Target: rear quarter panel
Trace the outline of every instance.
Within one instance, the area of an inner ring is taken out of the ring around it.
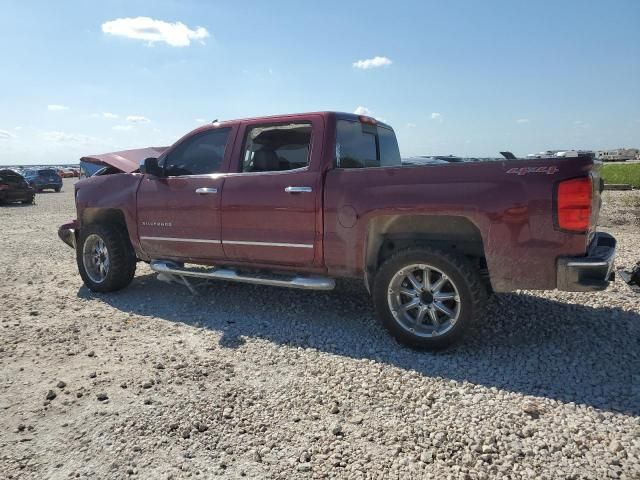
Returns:
[[[368,230],[371,220],[382,215],[416,215],[461,216],[472,222],[480,232],[493,288],[497,291],[508,291],[516,289],[553,289],[556,285],[556,257],[563,255],[584,255],[589,235],[564,233],[554,227],[553,202],[554,186],[559,180],[589,174],[594,163],[586,159],[541,159],[448,164],[427,166],[359,169],[334,169],[327,172],[325,187],[325,258],[329,274],[360,277],[364,274]],[[353,217],[353,227],[345,227],[345,215]],[[528,168],[527,173],[513,173],[514,168]],[[544,173],[537,173],[533,171],[553,166]]]

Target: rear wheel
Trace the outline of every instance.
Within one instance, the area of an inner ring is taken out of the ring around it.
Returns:
[[[61,191],[61,187],[58,187],[54,189],[56,193],[59,193]]]
[[[85,284],[90,290],[98,292],[109,292],[121,289],[127,286],[133,279],[136,267],[136,257],[124,228],[118,226],[95,224],[82,229],[76,251],[77,262],[80,274]]]
[[[31,196],[30,198],[23,200],[22,201],[23,204],[33,204],[35,196]]]
[[[477,271],[465,257],[444,251],[427,247],[421,247],[400,251],[383,263],[376,276],[374,287],[374,300],[377,313],[386,329],[401,343],[413,348],[424,349],[442,349],[457,341],[480,311],[486,296],[485,288]]]

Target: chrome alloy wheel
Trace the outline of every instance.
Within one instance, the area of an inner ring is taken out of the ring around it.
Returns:
[[[91,234],[86,239],[83,246],[83,261],[86,273],[94,283],[101,283],[106,279],[110,266],[109,253],[105,244],[102,238],[96,234]]]
[[[414,264],[404,267],[393,276],[388,286],[388,304],[393,316],[400,326],[414,335],[422,337],[432,337],[444,334],[453,328],[460,315],[461,304],[457,287],[451,279],[439,269],[427,264]]]

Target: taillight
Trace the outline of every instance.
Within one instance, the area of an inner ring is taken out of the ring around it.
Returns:
[[[562,181],[557,186],[556,204],[557,212],[557,224],[560,229],[573,232],[584,232],[588,231],[591,217],[592,199],[592,181],[591,177],[583,177]]]

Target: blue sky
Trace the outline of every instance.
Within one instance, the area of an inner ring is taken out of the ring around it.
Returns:
[[[505,148],[521,155],[549,148],[610,148],[640,145],[640,1],[383,1],[168,1],[1,1],[0,25],[0,164],[59,163],[75,162],[81,155],[141,146],[170,144],[203,121],[283,113],[324,110],[354,111],[359,107],[393,125],[403,154],[449,154],[493,156]]]

